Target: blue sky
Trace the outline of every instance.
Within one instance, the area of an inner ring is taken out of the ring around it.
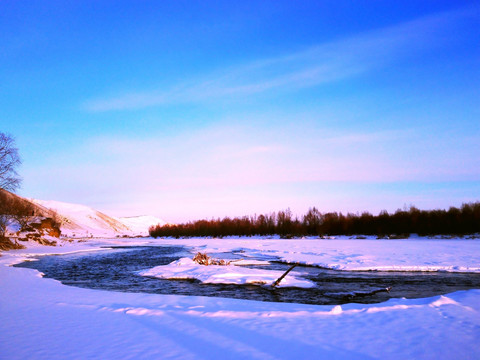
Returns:
[[[21,196],[81,203],[118,216],[154,214],[170,222],[277,211],[289,207],[299,215],[313,205],[324,211],[392,211],[412,204],[422,208],[445,208],[480,199],[480,4],[469,1],[278,1],[71,1],[24,1],[0,2],[0,131],[14,135],[23,160]]]

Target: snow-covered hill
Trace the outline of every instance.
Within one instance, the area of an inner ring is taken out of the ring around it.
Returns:
[[[48,201],[31,199],[32,202],[45,208],[55,211],[58,215],[58,219],[61,223],[61,230],[63,235],[79,237],[111,237],[127,235],[127,236],[148,235],[148,228],[153,225],[166,223],[164,221],[153,216],[144,216],[121,218],[117,218],[109,216],[101,212],[84,205],[67,203],[56,201]]]
[[[144,215],[142,216],[126,217],[114,218],[126,226],[132,231],[136,234],[141,235],[148,235],[148,230],[150,226],[159,224],[165,226],[166,222],[156,217],[149,215]]]

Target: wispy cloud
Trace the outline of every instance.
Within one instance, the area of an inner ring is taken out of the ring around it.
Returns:
[[[441,38],[446,39],[450,30],[465,18],[471,15],[471,11],[463,9],[434,15],[327,43],[322,44],[291,54],[261,60],[205,75],[197,75],[197,79],[152,91],[129,93],[112,97],[92,99],[84,104],[85,109],[94,112],[135,109],[172,104],[210,101],[225,98],[244,97],[267,92],[291,91],[333,82],[377,69],[389,63],[409,56],[413,56],[423,50],[439,44]]]
[[[346,130],[318,126],[277,128],[245,124],[238,121],[241,125],[214,125],[171,135],[154,134],[147,138],[134,138],[130,136],[107,135],[90,138],[83,143],[72,144],[68,151],[46,155],[25,173],[26,178],[35,179],[36,186],[53,189],[57,199],[95,204],[102,199],[119,215],[142,213],[155,210],[182,218],[188,211],[191,217],[249,213],[262,209],[276,210],[302,202],[311,205],[330,197],[332,206],[338,206],[338,201],[345,201],[344,208],[348,208],[351,194],[341,189],[331,194],[321,184],[356,184],[404,182],[428,182],[470,180],[478,181],[480,174],[480,161],[474,154],[480,140],[478,132],[469,138],[461,137],[451,131],[433,133],[433,128],[423,130],[417,128]],[[372,191],[379,204],[385,203],[382,194]],[[395,199],[395,205],[401,205],[405,200]],[[120,212],[119,203],[126,207],[124,213]],[[314,183],[321,190],[310,190]],[[72,199],[72,189],[77,199]]]
[[[51,163],[73,164],[63,166],[60,171],[63,178],[70,177],[71,181],[92,184],[106,183],[112,193],[118,193],[122,189],[137,189],[154,194],[166,192],[180,192],[195,189],[217,189],[222,186],[231,188],[271,184],[331,181],[381,182],[438,179],[450,180],[454,174],[463,174],[472,178],[478,175],[478,171],[459,161],[474,148],[474,140],[468,147],[459,139],[427,138],[417,134],[415,129],[355,131],[341,132],[335,129],[319,128],[301,128],[277,129],[256,127],[254,134],[250,126],[216,126],[186,132],[173,136],[141,139],[106,136],[92,138],[75,151],[66,153],[64,159],[52,158]],[[435,147],[436,153],[425,151]]]

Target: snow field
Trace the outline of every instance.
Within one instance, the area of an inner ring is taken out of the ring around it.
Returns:
[[[349,304],[339,306],[320,306],[284,303],[271,303],[232,299],[110,292],[65,286],[54,280],[41,278],[38,272],[23,268],[13,268],[8,265],[22,260],[30,254],[53,252],[91,251],[110,244],[129,244],[129,238],[70,244],[55,248],[30,245],[28,249],[3,253],[0,259],[0,353],[4,359],[206,359],[217,358],[240,359],[408,359],[480,359],[480,290],[461,291],[436,297],[419,299],[394,299],[377,305]],[[183,244],[192,247],[192,251],[217,252],[243,248],[246,254],[282,255],[284,259],[335,265],[342,267],[406,266],[411,268],[440,267],[457,271],[461,267],[475,270],[480,258],[480,242],[476,240],[424,240],[406,241],[344,240],[300,241],[240,239],[221,240],[209,239],[167,240],[137,239],[134,244]]]

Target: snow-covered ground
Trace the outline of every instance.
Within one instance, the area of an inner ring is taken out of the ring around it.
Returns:
[[[219,298],[110,292],[65,286],[55,280],[42,278],[35,270],[8,266],[36,254],[99,250],[104,245],[179,244],[191,246],[193,251],[213,253],[242,249],[247,260],[249,256],[274,255],[288,261],[313,264],[340,269],[396,269],[413,270],[480,271],[480,240],[432,240],[424,239],[402,240],[353,240],[343,239],[327,240],[193,239],[165,240],[143,239],[106,239],[77,243],[65,243],[55,248],[39,246],[33,243],[23,250],[4,252],[0,258],[0,358],[5,359],[206,359],[217,358],[240,359],[375,359],[480,359],[480,290],[461,291],[436,297],[419,299],[394,299],[377,305],[351,304],[339,306],[323,306],[283,303],[272,303]]]
[[[225,284],[235,284],[239,285],[243,284],[270,285],[272,284],[283,275],[284,271],[273,271],[269,270],[244,268],[237,265],[244,265],[256,263],[243,260],[236,262],[226,266],[222,265],[211,265],[207,266],[198,264],[190,258],[182,258],[167,265],[158,266],[152,269],[148,269],[140,272],[140,275],[165,279],[195,279],[207,284],[216,284],[220,283]],[[279,287],[299,287],[306,288],[314,286],[312,282],[296,278],[293,274],[288,275],[280,282]]]

